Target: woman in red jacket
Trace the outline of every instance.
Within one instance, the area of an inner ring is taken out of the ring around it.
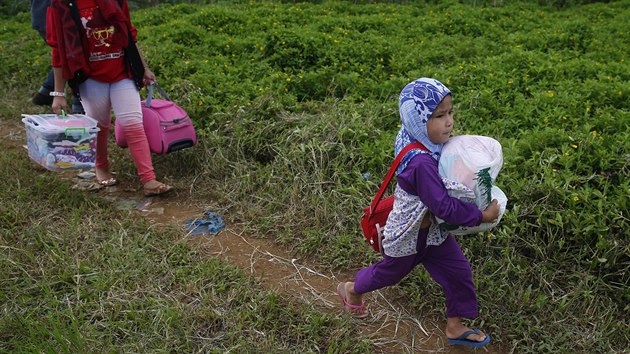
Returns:
[[[118,183],[111,171],[108,159],[108,147],[112,108],[125,136],[146,196],[160,195],[170,191],[172,187],[158,181],[155,176],[147,138],[143,128],[141,104],[139,88],[155,80],[155,76],[147,66],[141,55],[131,56],[135,48],[136,30],[131,23],[127,0],[52,0],[48,13],[47,28],[47,42],[52,48],[52,63],[55,79],[55,90],[50,94],[54,97],[51,109],[57,114],[61,114],[61,109],[66,109],[65,88],[66,81],[74,88],[79,90],[86,115],[97,120],[100,130],[97,136],[95,173],[98,183],[106,187]]]

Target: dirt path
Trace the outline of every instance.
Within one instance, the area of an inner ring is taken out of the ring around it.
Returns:
[[[291,301],[309,304],[319,309],[333,313],[341,313],[341,302],[334,291],[339,281],[351,279],[355,272],[333,273],[329,270],[321,270],[301,260],[293,258],[286,250],[274,244],[271,240],[251,237],[242,233],[240,225],[227,225],[225,229],[216,236],[206,235],[190,235],[182,225],[186,220],[203,216],[204,208],[202,203],[195,203],[175,193],[167,197],[144,199],[139,192],[121,185],[97,191],[100,195],[120,205],[145,201],[146,206],[145,211],[135,211],[151,219],[156,227],[174,224],[179,225],[182,231],[182,238],[199,245],[211,255],[222,257],[258,279],[263,285],[280,292]],[[356,320],[362,330],[362,334],[369,337],[374,341],[377,351],[384,353],[416,353],[429,352],[452,353],[470,353],[476,350],[447,345],[442,323],[436,323],[429,319],[418,318],[405,311],[404,307],[387,301],[388,290],[380,290],[373,293],[365,298],[370,311],[368,319]],[[0,122],[0,149],[22,149],[26,155],[24,127],[18,119],[7,120],[3,118]],[[84,183],[76,177],[77,171],[61,173],[64,178],[73,179],[79,184]],[[501,353],[499,347],[492,345],[479,351],[487,353]]]

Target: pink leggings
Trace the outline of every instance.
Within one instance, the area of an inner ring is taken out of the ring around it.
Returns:
[[[126,138],[131,155],[142,183],[148,182],[155,179],[148,142],[143,127],[140,95],[132,79],[125,79],[112,83],[106,83],[89,79],[80,85],[81,100],[87,116],[97,119],[100,130],[97,136],[96,161],[96,167],[100,169],[109,169],[108,152],[109,133],[111,124],[111,113],[112,109],[117,120]]]

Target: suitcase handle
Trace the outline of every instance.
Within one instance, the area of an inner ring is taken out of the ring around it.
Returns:
[[[150,108],[151,106],[151,102],[153,98],[154,94],[154,86],[163,98],[169,101],[172,101],[169,97],[165,92],[159,85],[158,83],[154,81],[149,85],[149,89],[147,97],[145,101],[145,107]]]

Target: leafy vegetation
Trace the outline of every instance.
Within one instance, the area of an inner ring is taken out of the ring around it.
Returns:
[[[455,93],[457,133],[493,136],[503,144],[505,163],[497,182],[510,200],[501,226],[491,232],[460,240],[472,264],[478,286],[483,325],[502,346],[521,352],[622,352],[630,346],[630,254],[628,210],[630,151],[630,67],[628,63],[630,1],[586,4],[575,2],[447,2],[405,4],[354,4],[347,2],[302,3],[190,4],[163,5],[136,11],[133,15],[140,43],[161,85],[194,118],[201,140],[198,147],[160,160],[159,168],[183,186],[193,182],[196,195],[215,199],[229,206],[233,220],[251,220],[249,232],[273,238],[302,255],[329,267],[354,268],[378,259],[361,239],[358,222],[362,208],[368,204],[392,159],[392,142],[398,128],[397,95],[406,83],[420,76],[437,77]],[[48,51],[29,27],[29,15],[22,13],[4,21],[0,33],[0,82],[7,92],[26,97],[48,68]],[[438,287],[420,270],[403,282],[400,293],[418,313],[440,316],[444,305]],[[0,108],[2,116],[17,116],[12,104]],[[132,166],[122,164],[119,168],[133,174]]]

